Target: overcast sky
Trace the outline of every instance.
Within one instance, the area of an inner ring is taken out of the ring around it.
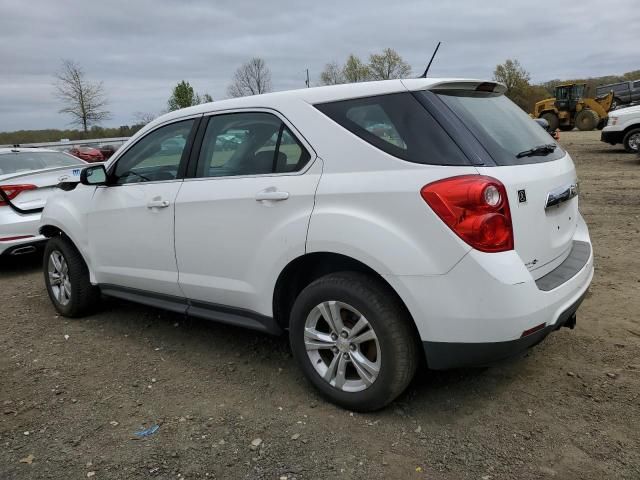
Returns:
[[[305,69],[309,67],[312,84],[317,84],[321,68],[331,60],[343,61],[350,52],[365,58],[371,53],[392,46],[412,65],[415,75],[421,73],[438,40],[444,42],[430,72],[430,76],[460,76],[490,78],[497,63],[516,57],[531,74],[534,81],[622,73],[640,68],[640,11],[637,0],[582,0],[578,2],[485,0],[434,1],[374,0],[359,1],[229,0],[116,0],[106,1],[0,0],[0,131],[67,127],[69,119],[58,112],[61,106],[53,94],[53,76],[63,59],[71,59],[82,65],[89,79],[104,81],[112,117],[104,126],[131,124],[137,111],[157,113],[164,110],[173,85],[185,78],[200,93],[208,92],[216,99],[222,99],[235,69],[252,56],[263,57],[272,71],[273,89],[280,90],[304,87]]]

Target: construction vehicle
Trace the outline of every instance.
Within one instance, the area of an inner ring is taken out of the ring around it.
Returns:
[[[580,130],[587,131],[597,128],[602,129],[606,123],[608,113],[611,107],[614,96],[613,91],[596,98],[585,97],[584,92],[586,87],[586,83],[569,83],[556,86],[555,91],[555,97],[542,100],[535,104],[532,116],[536,118],[544,118],[549,124],[551,130],[558,128],[564,131],[568,131],[576,127]]]

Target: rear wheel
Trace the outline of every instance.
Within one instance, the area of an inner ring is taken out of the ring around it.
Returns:
[[[636,153],[640,152],[640,128],[630,130],[624,137],[623,140],[623,144],[626,151],[630,153]]]
[[[582,131],[590,131],[594,129],[599,124],[600,119],[597,113],[592,110],[588,109],[583,109],[576,115],[575,120],[575,124],[578,129]]]
[[[412,379],[418,363],[418,341],[407,312],[381,281],[365,274],[353,272],[343,272],[325,276],[313,282],[302,291],[296,300],[291,312],[290,341],[294,356],[308,380],[329,400],[347,409],[359,411],[371,411],[382,408],[400,395]]]
[[[551,131],[555,131],[559,126],[559,119],[557,115],[555,113],[551,112],[546,112],[542,114],[540,118],[541,118],[545,119],[548,123],[549,124],[549,128]]]
[[[58,236],[49,240],[45,248],[43,269],[46,288],[50,298],[56,310],[65,317],[80,317],[94,309],[100,297],[98,288],[90,284],[88,269],[82,257],[74,245],[66,237]]]

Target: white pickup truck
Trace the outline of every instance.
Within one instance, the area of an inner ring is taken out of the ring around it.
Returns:
[[[636,153],[640,152],[640,105],[619,109],[609,112],[608,122],[601,134],[601,141],[614,145],[622,143],[626,151],[632,153]]]

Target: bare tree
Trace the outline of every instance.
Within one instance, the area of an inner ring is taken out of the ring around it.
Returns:
[[[154,120],[157,116],[156,114],[149,112],[144,112],[138,111],[133,114],[136,124],[141,125],[145,125],[149,123]]]
[[[372,80],[384,80],[408,77],[411,73],[411,68],[409,64],[403,60],[401,56],[394,50],[390,48],[385,48],[381,54],[371,54],[369,58],[369,70]]]
[[[325,67],[320,76],[320,80],[321,84],[326,85],[333,85],[345,83],[345,79],[343,73],[343,69],[337,62],[333,61],[333,62],[326,64]]]
[[[260,58],[255,57],[237,69],[234,75],[232,84],[228,87],[227,92],[230,97],[239,97],[266,93],[271,91],[271,73],[264,60]]]
[[[110,113],[104,108],[108,103],[102,82],[91,82],[86,79],[83,69],[76,63],[70,60],[64,60],[60,71],[55,74],[55,82],[56,96],[66,105],[58,112],[70,115],[72,119],[71,124],[81,126],[86,134],[91,125],[95,125],[106,119],[110,118]]]

